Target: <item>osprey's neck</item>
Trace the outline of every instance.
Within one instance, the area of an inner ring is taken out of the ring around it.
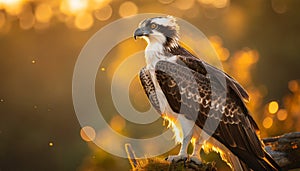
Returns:
[[[147,48],[146,46],[145,53],[146,63],[148,67],[153,68],[154,68],[155,65],[158,60],[166,58],[165,57],[164,52],[164,48],[162,44],[158,43],[148,43]]]
[[[175,55],[178,55],[176,54],[172,53],[178,51],[175,49],[182,48],[178,45],[177,41],[175,42],[169,43],[168,41],[165,43],[163,43],[159,41],[150,41],[148,40],[147,42],[148,44],[145,50],[145,55],[147,67],[150,68],[150,69],[155,67],[156,62],[160,61],[158,60],[163,60]]]

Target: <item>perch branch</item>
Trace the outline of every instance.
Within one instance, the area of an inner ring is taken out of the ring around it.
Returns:
[[[290,133],[284,134],[283,135],[275,137],[264,138],[263,141],[265,145],[265,149],[278,164],[282,169],[282,170],[286,170],[300,168],[300,132],[294,132]],[[170,163],[164,160],[159,158],[145,159],[136,159],[134,152],[130,144],[125,144],[125,148],[133,171],[153,171],[157,170],[164,171],[184,171],[182,170],[191,171],[216,171],[215,163],[204,163],[200,165],[196,165],[190,162],[186,162]]]
[[[278,164],[283,170],[293,169],[298,168],[300,168],[300,132],[294,132],[290,133],[284,134],[280,136],[267,138],[263,139],[264,144],[266,145],[265,149],[272,157]]]

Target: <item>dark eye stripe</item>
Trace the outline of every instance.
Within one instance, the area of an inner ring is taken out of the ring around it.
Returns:
[[[146,20],[144,21],[145,27],[146,27],[152,30],[154,29],[152,28],[151,27],[152,24],[156,24],[156,26],[155,30],[159,31],[160,32],[166,36],[166,37],[170,37],[171,38],[177,36],[176,34],[176,30],[173,28],[169,26],[160,25],[156,23],[151,21],[152,20]]]
[[[176,34],[176,30],[175,30],[172,28],[168,26],[166,26],[158,25],[157,28],[158,31],[162,33],[167,37],[174,37]]]

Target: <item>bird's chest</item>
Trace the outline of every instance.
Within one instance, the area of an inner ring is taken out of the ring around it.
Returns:
[[[153,43],[155,44],[150,44],[146,47],[145,54],[146,61],[147,67],[146,65],[147,68],[150,72],[152,81],[154,84],[155,89],[156,91],[156,95],[159,101],[160,109],[160,111],[166,114],[167,113],[172,114],[170,113],[174,113],[170,107],[166,98],[162,90],[156,77],[155,71],[156,67],[155,69],[156,64],[160,61],[165,61],[174,62],[175,56],[174,57],[166,56],[163,49],[164,49],[162,45],[158,43]]]
[[[161,44],[155,43],[154,44],[150,44],[146,47],[145,52],[146,63],[149,70],[150,69],[154,69],[156,64],[159,60],[163,60],[167,57],[164,56],[163,46]]]

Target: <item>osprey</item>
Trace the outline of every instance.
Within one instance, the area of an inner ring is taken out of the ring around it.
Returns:
[[[175,18],[171,16],[165,17],[158,17],[146,19],[140,23],[134,34],[134,38],[140,37],[146,40],[148,44],[145,51],[146,66],[140,70],[139,77],[142,85],[149,100],[156,111],[160,113],[163,118],[167,119],[175,134],[175,139],[181,143],[181,147],[178,155],[168,156],[167,161],[175,161],[188,160],[201,165],[200,150],[204,145],[211,144],[211,148],[220,151],[222,158],[224,157],[233,170],[248,170],[252,169],[256,171],[274,170],[279,170],[279,166],[276,163],[264,150],[264,146],[257,134],[259,130],[257,125],[249,113],[243,101],[249,101],[249,95],[238,82],[222,71],[199,59],[179,44],[179,27]],[[192,142],[194,148],[192,154],[188,156],[187,149],[190,142]],[[208,140],[204,140],[203,136],[212,135]],[[218,88],[213,89],[214,86]]]

